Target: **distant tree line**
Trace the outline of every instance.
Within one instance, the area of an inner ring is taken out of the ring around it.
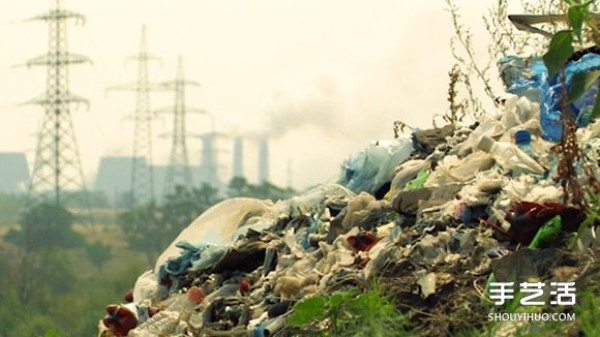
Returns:
[[[98,226],[76,226],[81,215],[51,203],[41,203],[30,207],[24,211],[25,198],[0,194],[0,210],[9,209],[19,226],[13,226],[0,239],[0,326],[0,337],[27,336],[46,336],[50,330],[57,336],[66,337],[93,336],[106,303],[122,302],[123,289],[130,288],[139,274],[154,264],[156,258],[179,233],[203,212],[222,199],[215,188],[205,184],[197,188],[187,189],[179,185],[173,194],[166,196],[161,204],[150,204],[129,209],[118,214],[115,223]],[[291,189],[284,189],[269,183],[254,185],[241,178],[234,178],[227,187],[226,197],[251,197],[274,200],[287,198],[294,193]],[[97,208],[107,204],[101,195],[92,193],[91,198]],[[67,207],[79,209],[85,205],[67,203]],[[107,237],[120,237],[118,242],[108,241]],[[75,198],[66,198],[83,200],[83,194],[77,194]],[[98,235],[105,235],[104,242],[99,240]],[[118,245],[124,242],[128,245],[126,249]],[[124,249],[129,253],[122,255]]]

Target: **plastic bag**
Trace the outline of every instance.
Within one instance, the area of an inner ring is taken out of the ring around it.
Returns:
[[[395,167],[408,159],[413,151],[412,141],[407,137],[404,137],[390,141],[379,141],[372,144],[364,150],[353,155],[344,162],[342,166],[342,171],[338,183],[357,193],[364,191],[374,194],[379,188],[387,182],[391,181]]]
[[[249,223],[256,222],[256,219],[263,221],[268,218],[275,218],[271,211],[272,203],[268,201],[249,198],[233,198],[221,202],[210,208],[202,214],[180,233],[165,251],[158,258],[155,265],[155,270],[158,270],[169,258],[179,256],[181,251],[177,246],[179,242],[185,241],[194,243],[198,242],[202,242],[206,244],[223,245],[232,241],[232,238],[237,229]]]
[[[562,138],[562,126],[560,115],[562,109],[560,101],[563,94],[563,83],[569,90],[574,75],[578,73],[585,73],[600,69],[600,54],[588,53],[577,59],[566,64],[562,73],[557,75],[553,78],[548,78],[547,71],[542,60],[533,59],[526,68],[520,64],[518,58],[513,56],[504,58],[499,63],[500,70],[507,86],[507,91],[514,94],[527,97],[532,101],[540,103],[540,123],[542,131],[542,137],[546,140],[557,142]],[[598,81],[578,99],[569,104],[569,111],[572,113],[578,127],[583,127],[590,123],[590,112],[595,103],[595,97],[598,91]]]

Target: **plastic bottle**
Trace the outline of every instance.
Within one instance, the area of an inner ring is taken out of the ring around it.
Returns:
[[[536,157],[534,153],[533,148],[531,144],[531,134],[529,130],[523,129],[515,132],[514,136],[516,145],[517,145],[519,149],[520,149],[532,158]]]
[[[482,136],[478,144],[478,148],[483,151],[487,152],[492,155],[495,161],[504,168],[513,170],[514,169],[521,170],[537,174],[543,174],[545,170],[533,159],[524,152],[518,148],[515,144],[502,142],[498,142],[487,136]]]

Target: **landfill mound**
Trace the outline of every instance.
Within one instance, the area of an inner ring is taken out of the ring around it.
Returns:
[[[509,57],[499,63],[508,92],[494,117],[487,116],[472,126],[449,125],[429,130],[415,130],[411,135],[375,143],[344,161],[338,183],[318,186],[287,200],[273,202],[248,198],[233,198],[215,205],[190,224],[159,257],[154,268],[140,276],[122,304],[109,305],[99,327],[101,336],[290,336],[325,330],[335,324],[332,317],[320,317],[299,330],[286,323],[300,303],[320,295],[330,295],[353,288],[355,297],[376,287],[407,320],[412,335],[451,336],[485,327],[490,313],[509,311],[488,295],[493,282],[574,283],[578,297],[585,288],[597,290],[599,265],[596,220],[600,204],[596,199],[596,208],[567,202],[561,181],[560,152],[555,150],[563,129],[555,124],[557,104],[551,105],[548,81],[540,64]],[[590,190],[599,179],[600,121],[582,120],[589,107],[577,102],[577,142],[581,150],[572,180]],[[549,306],[550,298],[545,294],[545,303],[534,310],[555,313],[575,313],[575,303]],[[491,336],[507,336],[528,325],[523,322],[500,322]],[[565,335],[579,335],[584,328],[578,320],[560,326]],[[586,72],[582,59],[569,64]],[[344,312],[338,319],[361,319]],[[385,336],[402,335],[392,329]],[[365,332],[338,335],[370,335]],[[537,327],[529,323],[529,334]]]

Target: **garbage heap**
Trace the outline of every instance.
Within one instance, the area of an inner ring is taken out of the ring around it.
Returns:
[[[140,276],[122,304],[109,305],[99,326],[102,336],[288,336],[286,321],[297,302],[316,294],[330,294],[347,287],[368,289],[374,278],[419,335],[449,336],[469,328],[480,328],[486,324],[488,313],[503,310],[503,306],[494,306],[486,296],[486,288],[492,278],[498,282],[575,282],[579,290],[598,276],[597,260],[595,218],[580,207],[563,203],[564,192],[557,179],[559,158],[553,148],[560,139],[562,125],[553,123],[560,113],[557,94],[540,61],[507,57],[499,62],[507,93],[500,101],[497,112],[468,127],[453,125],[427,130],[415,130],[412,134],[389,141],[376,142],[344,161],[338,183],[320,185],[290,199],[276,202],[246,198],[232,198],[213,206],[187,227],[159,257],[154,268]],[[600,153],[600,121],[590,123],[589,113],[594,102],[584,95],[571,109],[577,122],[577,141],[583,154],[576,164],[578,182],[586,188],[599,179],[598,160]],[[570,62],[566,68],[567,82],[574,71],[591,71],[600,56],[594,54]],[[574,306],[545,307],[558,312],[573,312]],[[572,323],[569,329],[578,329],[577,323]],[[593,67],[585,67],[591,58]],[[593,248],[585,253],[579,248]]]

